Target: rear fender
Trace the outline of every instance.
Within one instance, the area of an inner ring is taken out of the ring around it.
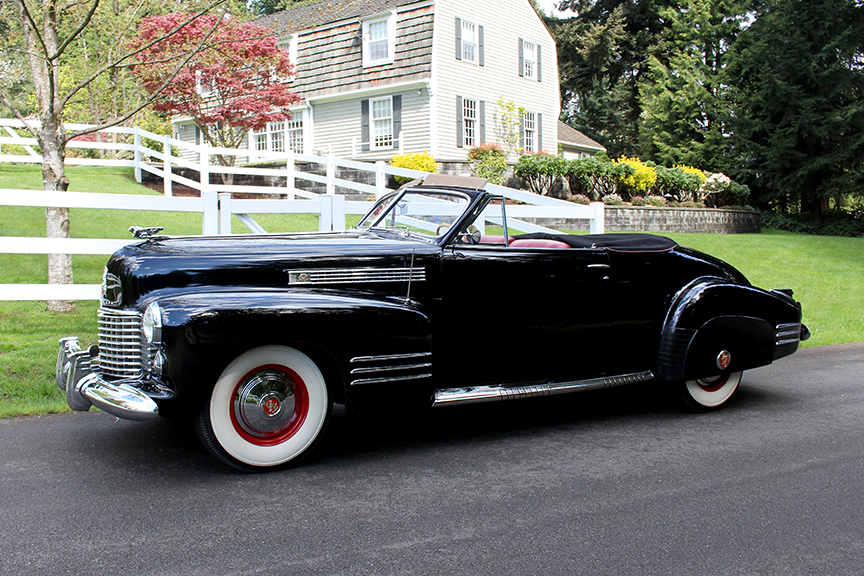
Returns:
[[[725,279],[709,277],[697,279],[677,294],[664,321],[658,355],[654,371],[655,376],[668,380],[690,380],[749,369],[769,364],[778,356],[777,341],[778,326],[801,322],[801,310],[790,297],[758,288],[731,283]],[[791,353],[784,349],[782,356]]]

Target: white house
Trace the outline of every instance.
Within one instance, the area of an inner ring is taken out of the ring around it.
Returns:
[[[262,17],[257,22],[273,29],[289,52],[296,69],[291,86],[304,100],[292,110],[291,121],[270,123],[266,129],[249,135],[246,143],[254,160],[256,150],[283,152],[289,149],[306,154],[331,152],[340,157],[364,160],[389,160],[395,153],[428,151],[438,162],[464,162],[469,148],[484,143],[504,143],[507,130],[499,100],[509,101],[525,110],[512,129],[518,135],[517,147],[527,152],[558,153],[559,147],[570,157],[595,153],[604,147],[557,121],[560,111],[556,46],[551,34],[528,0],[347,0],[340,2],[327,0]],[[175,132],[180,139],[195,142],[197,130],[189,119],[175,119]]]

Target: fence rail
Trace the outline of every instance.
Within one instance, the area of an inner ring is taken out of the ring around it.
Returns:
[[[363,215],[371,206],[372,202],[346,200],[345,196],[336,194],[336,187],[375,197],[383,196],[389,176],[422,177],[429,173],[390,166],[382,161],[370,163],[327,156],[302,155],[291,152],[280,154],[255,151],[255,156],[279,163],[279,167],[242,166],[223,166],[211,163],[220,156],[250,156],[250,150],[220,148],[192,144],[134,127],[114,127],[98,131],[100,141],[70,141],[69,149],[92,149],[99,153],[124,153],[130,158],[92,158],[66,157],[66,164],[73,165],[133,167],[136,180],[141,183],[144,171],[162,179],[165,197],[77,192],[53,192],[26,190],[0,190],[0,206],[21,206],[185,212],[202,214],[202,235],[231,234],[233,214],[254,234],[266,233],[249,214],[318,214],[320,231],[345,230],[346,215]],[[487,185],[486,190],[525,204],[508,206],[508,213],[523,231],[550,231],[543,227],[516,219],[522,218],[568,218],[589,220],[591,233],[603,233],[604,216],[602,203],[583,206],[497,185]],[[0,253],[23,254],[110,254],[135,239],[113,239],[0,237]],[[87,300],[99,298],[99,286],[86,284],[58,285],[0,284],[0,300]],[[0,163],[42,163],[36,139],[20,135],[23,124],[16,120],[0,119]],[[285,186],[236,185],[213,181],[212,174],[273,177]],[[336,177],[339,168],[368,173],[374,185]],[[198,190],[200,198],[173,197],[174,183]],[[304,180],[325,186],[322,194],[296,188],[296,180]],[[198,163],[171,154],[174,147],[198,154]],[[174,169],[187,169],[199,172],[198,181],[178,173]],[[324,175],[298,169],[298,163],[303,166],[321,166]],[[24,154],[2,153],[10,145],[22,147]],[[88,125],[66,124],[67,130],[85,129]],[[160,150],[145,145],[144,140],[161,143]],[[255,199],[233,197],[239,193],[259,196]]]

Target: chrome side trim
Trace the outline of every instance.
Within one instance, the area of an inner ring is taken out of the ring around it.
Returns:
[[[394,354],[390,355],[362,356],[351,358],[350,363],[372,362],[395,360],[422,358],[428,358],[432,356],[432,352],[422,352],[420,353]]]
[[[410,365],[390,366],[368,367],[363,367],[352,369],[350,373],[353,374],[376,373],[380,372],[393,371],[406,370],[418,368],[429,368],[433,365],[430,363],[419,363]]]
[[[358,379],[351,381],[351,385],[356,385],[373,384],[422,379],[428,378],[433,375],[430,373],[422,373],[422,374],[399,376],[395,376],[372,378]]]
[[[332,268],[330,269],[287,270],[289,285],[318,285],[387,282],[425,281],[425,268]]]
[[[350,374],[354,376],[349,385],[361,385],[423,379],[431,377],[431,352],[396,354],[372,356],[359,356],[351,359],[350,363],[358,366],[351,369]]]
[[[652,380],[655,376],[649,371],[644,372],[578,381],[539,384],[524,386],[509,386],[501,385],[443,389],[435,390],[432,407],[448,406],[484,402],[527,398],[606,388],[642,382]]]

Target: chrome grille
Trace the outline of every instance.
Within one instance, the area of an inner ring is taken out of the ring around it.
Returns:
[[[105,308],[100,308],[98,312],[98,327],[99,365],[103,377],[121,379],[141,378],[143,371],[143,360],[145,356],[145,346],[141,332],[143,314],[136,311],[129,311]]]

